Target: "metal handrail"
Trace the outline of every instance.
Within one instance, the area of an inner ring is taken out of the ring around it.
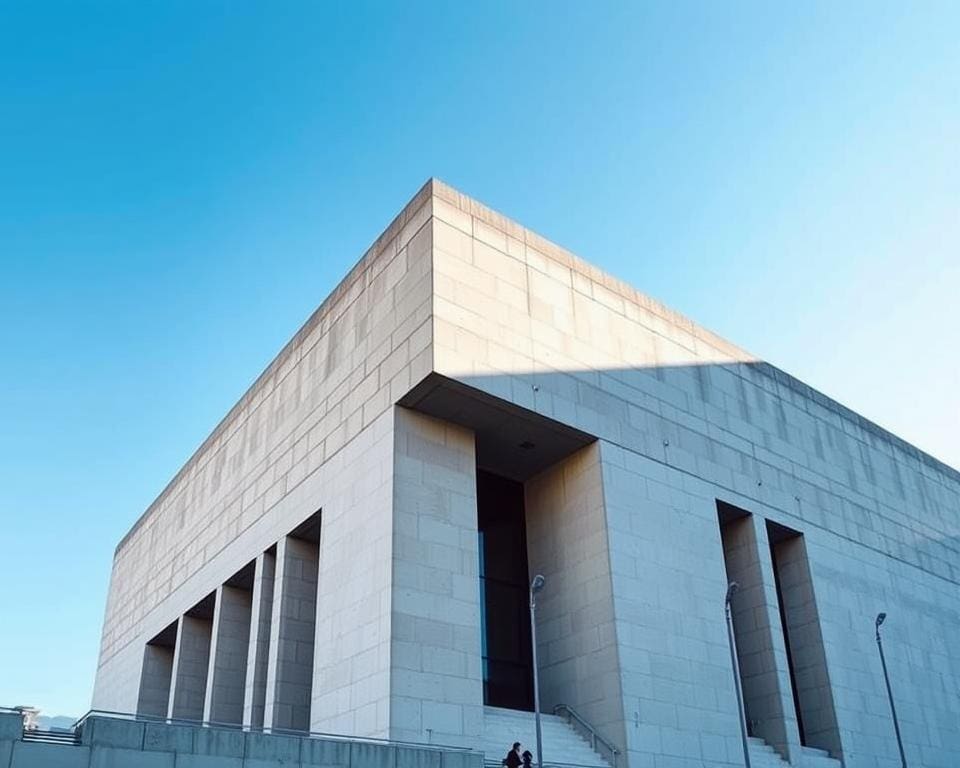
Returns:
[[[577,763],[568,763],[545,759],[544,761],[543,768],[595,768],[595,765],[588,765]],[[485,768],[503,768],[503,759],[497,760],[485,759],[484,764]]]
[[[243,726],[239,724],[168,717],[103,710],[90,710],[73,723],[71,730],[80,729],[87,719],[99,717],[140,722],[174,725],[179,725],[256,733],[267,735],[279,735],[353,742],[359,742],[389,746],[413,747],[421,749],[444,750],[471,753],[476,753],[480,751],[459,745],[405,741],[369,737],[281,728],[266,728],[258,726]]]
[[[562,716],[565,712],[568,720],[573,719],[589,734],[591,746],[594,751],[598,752],[597,745],[599,744],[606,748],[611,754],[614,768],[616,768],[619,752],[618,748],[599,734],[597,730],[578,713],[568,705],[564,704],[559,704],[554,707],[553,714]]]

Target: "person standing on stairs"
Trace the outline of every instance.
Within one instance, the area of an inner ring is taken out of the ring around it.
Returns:
[[[522,768],[532,768],[532,754],[529,750],[525,750],[522,754],[521,758],[522,760]]]
[[[522,765],[521,752],[521,743],[516,741],[501,764],[507,768],[518,768]]]

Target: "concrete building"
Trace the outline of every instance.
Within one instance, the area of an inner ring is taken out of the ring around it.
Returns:
[[[861,417],[542,238],[435,180],[423,187],[236,405],[119,544],[115,554],[93,708],[278,731],[311,731],[482,749],[497,762],[515,738],[531,743],[531,665],[526,586],[536,572],[547,578],[538,611],[539,676],[546,719],[545,762],[668,768],[745,764],[724,610],[728,581],[739,582],[732,611],[753,766],[884,768],[901,764],[874,636],[874,619],[881,610],[891,680],[909,764],[937,768],[960,766],[960,474]],[[575,732],[598,735],[593,751]]]

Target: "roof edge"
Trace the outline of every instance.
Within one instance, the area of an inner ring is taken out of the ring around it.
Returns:
[[[429,177],[414,195],[296,332],[213,429],[130,528],[115,548],[115,557],[173,488],[197,462],[199,458],[223,433],[236,416],[263,388],[299,345],[323,318],[327,310],[350,288],[369,265],[421,207],[434,197],[507,233],[569,267],[574,268],[610,290],[642,306],[666,321],[681,327],[697,339],[718,350],[741,356],[741,364],[750,366],[775,380],[778,384],[794,391],[848,420],[866,432],[882,437],[920,463],[960,483],[960,471],[775,366],[755,356],[618,278],[504,215],[459,191],[439,178]]]
[[[960,484],[960,471],[792,375],[700,325],[686,316],[570,251],[532,231],[512,219],[468,196],[438,178],[432,178],[424,185],[431,188],[435,197],[482,221],[498,228],[566,265],[577,269],[616,293],[635,302],[669,322],[681,327],[698,339],[719,350],[740,356],[740,365],[749,366],[776,381],[777,385],[792,390],[854,424],[866,432],[883,438],[923,465],[942,473]]]

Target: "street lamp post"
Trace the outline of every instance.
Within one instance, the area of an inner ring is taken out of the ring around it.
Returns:
[[[880,627],[886,619],[886,613],[881,612],[877,617],[875,622],[876,636],[876,640],[880,655],[883,672],[891,710],[901,760],[902,768],[907,768],[904,750],[890,682],[881,640]]]
[[[725,596],[725,612],[731,657],[731,662],[733,670],[738,710],[738,717],[740,722],[745,768],[751,768],[747,727],[742,695],[740,673],[732,621],[731,608],[732,597],[739,588],[738,582],[730,582]]]
[[[535,616],[536,612],[536,596],[543,588],[545,584],[545,578],[538,573],[532,580],[529,591],[530,603],[531,640],[532,648],[533,681],[537,758],[537,768],[542,768],[543,764],[542,755],[542,739],[539,692],[537,649],[536,626]]]

